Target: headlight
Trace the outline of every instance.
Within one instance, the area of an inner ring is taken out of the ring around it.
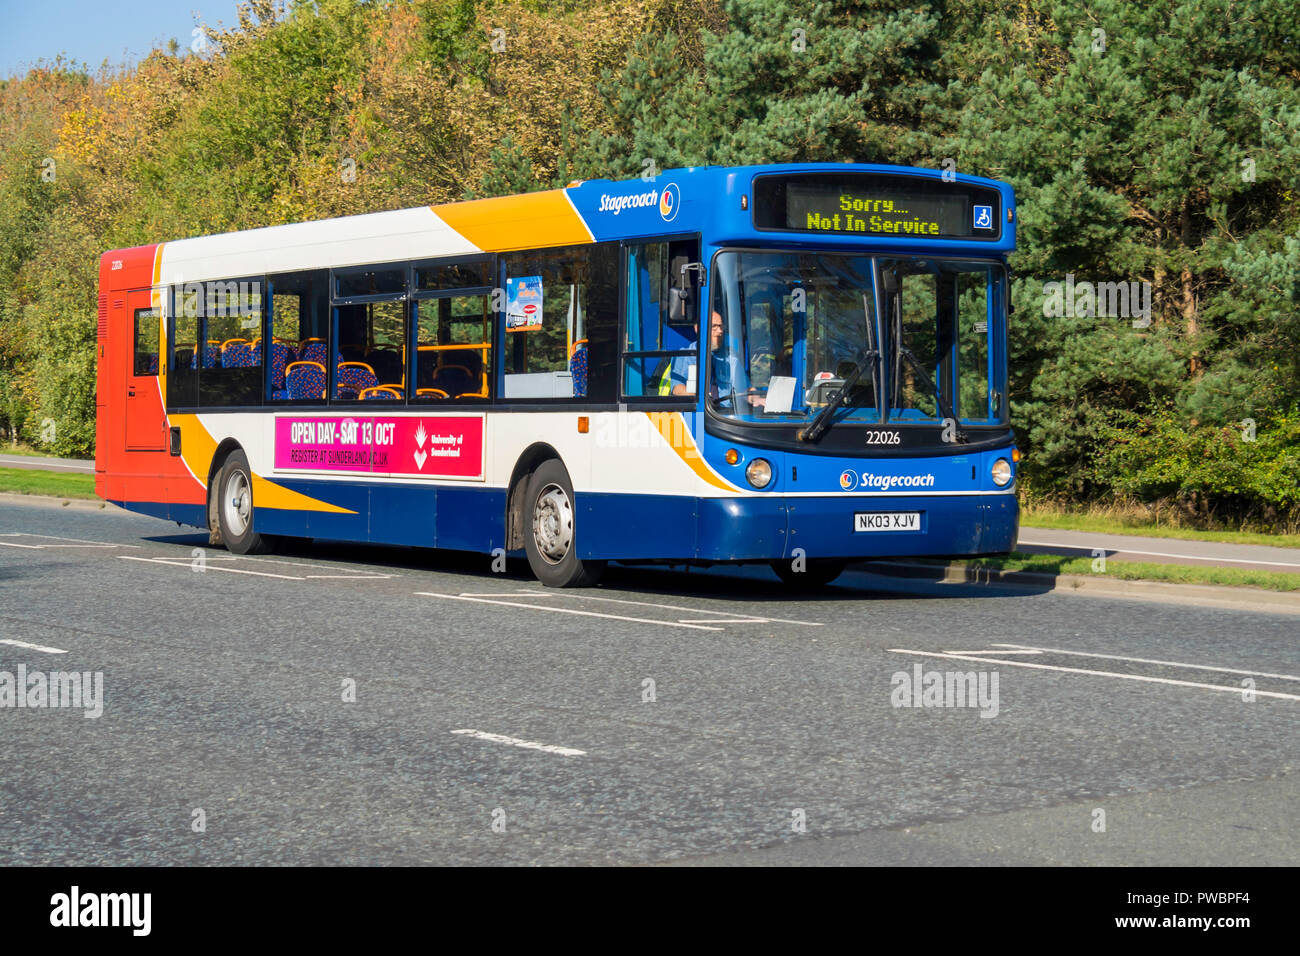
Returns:
[[[745,472],[747,479],[754,488],[762,488],[767,486],[772,478],[772,470],[769,462],[761,458],[755,458],[748,465]]]
[[[1012,478],[1012,468],[1009,462],[1003,458],[999,458],[994,463],[991,470],[992,479],[996,486],[1002,487],[1008,484]]]

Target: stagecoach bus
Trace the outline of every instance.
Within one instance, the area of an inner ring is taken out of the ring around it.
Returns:
[[[1006,554],[1017,540],[1016,452],[1007,407],[1008,254],[1014,249],[1015,203],[1010,187],[990,180],[921,169],[851,164],[678,168],[651,179],[576,181],[563,189],[213,235],[108,252],[102,257],[99,294],[96,490],[121,507],[202,528],[235,554],[267,551],[286,538],[316,538],[525,556],[547,586],[593,585],[607,562],[766,563],[791,583],[825,583],[856,558]]]

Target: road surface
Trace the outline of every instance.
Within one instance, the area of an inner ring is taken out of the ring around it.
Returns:
[[[545,591],[516,565],[494,574],[488,556],[306,544],[276,557],[235,557],[176,525],[126,513],[0,502],[0,673],[74,671],[102,675],[102,706],[0,708],[0,864],[786,864],[1298,864],[1295,812],[1300,793],[1300,621],[1291,616],[1096,597],[893,580],[853,573],[818,595],[789,595],[766,570],[699,572],[614,568],[596,591]]]

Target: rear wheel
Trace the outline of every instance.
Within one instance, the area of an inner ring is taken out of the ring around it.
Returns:
[[[271,552],[278,540],[273,536],[260,534],[255,530],[252,488],[252,475],[244,451],[236,449],[227,458],[219,472],[216,484],[216,509],[222,541],[231,552],[238,554],[257,554]]]
[[[842,574],[847,564],[846,560],[830,559],[806,559],[802,571],[796,570],[792,560],[778,560],[770,562],[772,569],[783,582],[794,588],[814,588],[828,585]]]
[[[575,497],[567,471],[559,461],[552,459],[542,463],[529,479],[524,508],[524,528],[525,548],[531,569],[540,582],[549,587],[587,587],[596,585],[607,562],[577,559]]]

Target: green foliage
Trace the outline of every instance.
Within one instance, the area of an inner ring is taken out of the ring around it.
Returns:
[[[1256,422],[1243,422],[1221,427],[1189,427],[1182,419],[1166,412],[1112,436],[1113,441],[1100,468],[1110,473],[1114,488],[1143,499],[1172,498],[1184,503],[1189,510],[1207,517],[1242,516],[1275,525],[1300,513],[1300,414],[1293,411]]]
[[[724,32],[703,34],[704,65],[695,71],[682,54],[683,39],[671,33],[651,33],[639,39],[620,73],[607,75],[600,87],[614,114],[613,130],[595,132],[581,161],[615,175],[640,175],[648,158],[660,169],[691,165],[816,161],[910,162],[923,138],[918,129],[923,103],[938,90],[931,79],[939,14],[931,3],[901,11],[892,3],[875,0],[806,4],[785,0],[727,0],[722,5],[728,23]]]

